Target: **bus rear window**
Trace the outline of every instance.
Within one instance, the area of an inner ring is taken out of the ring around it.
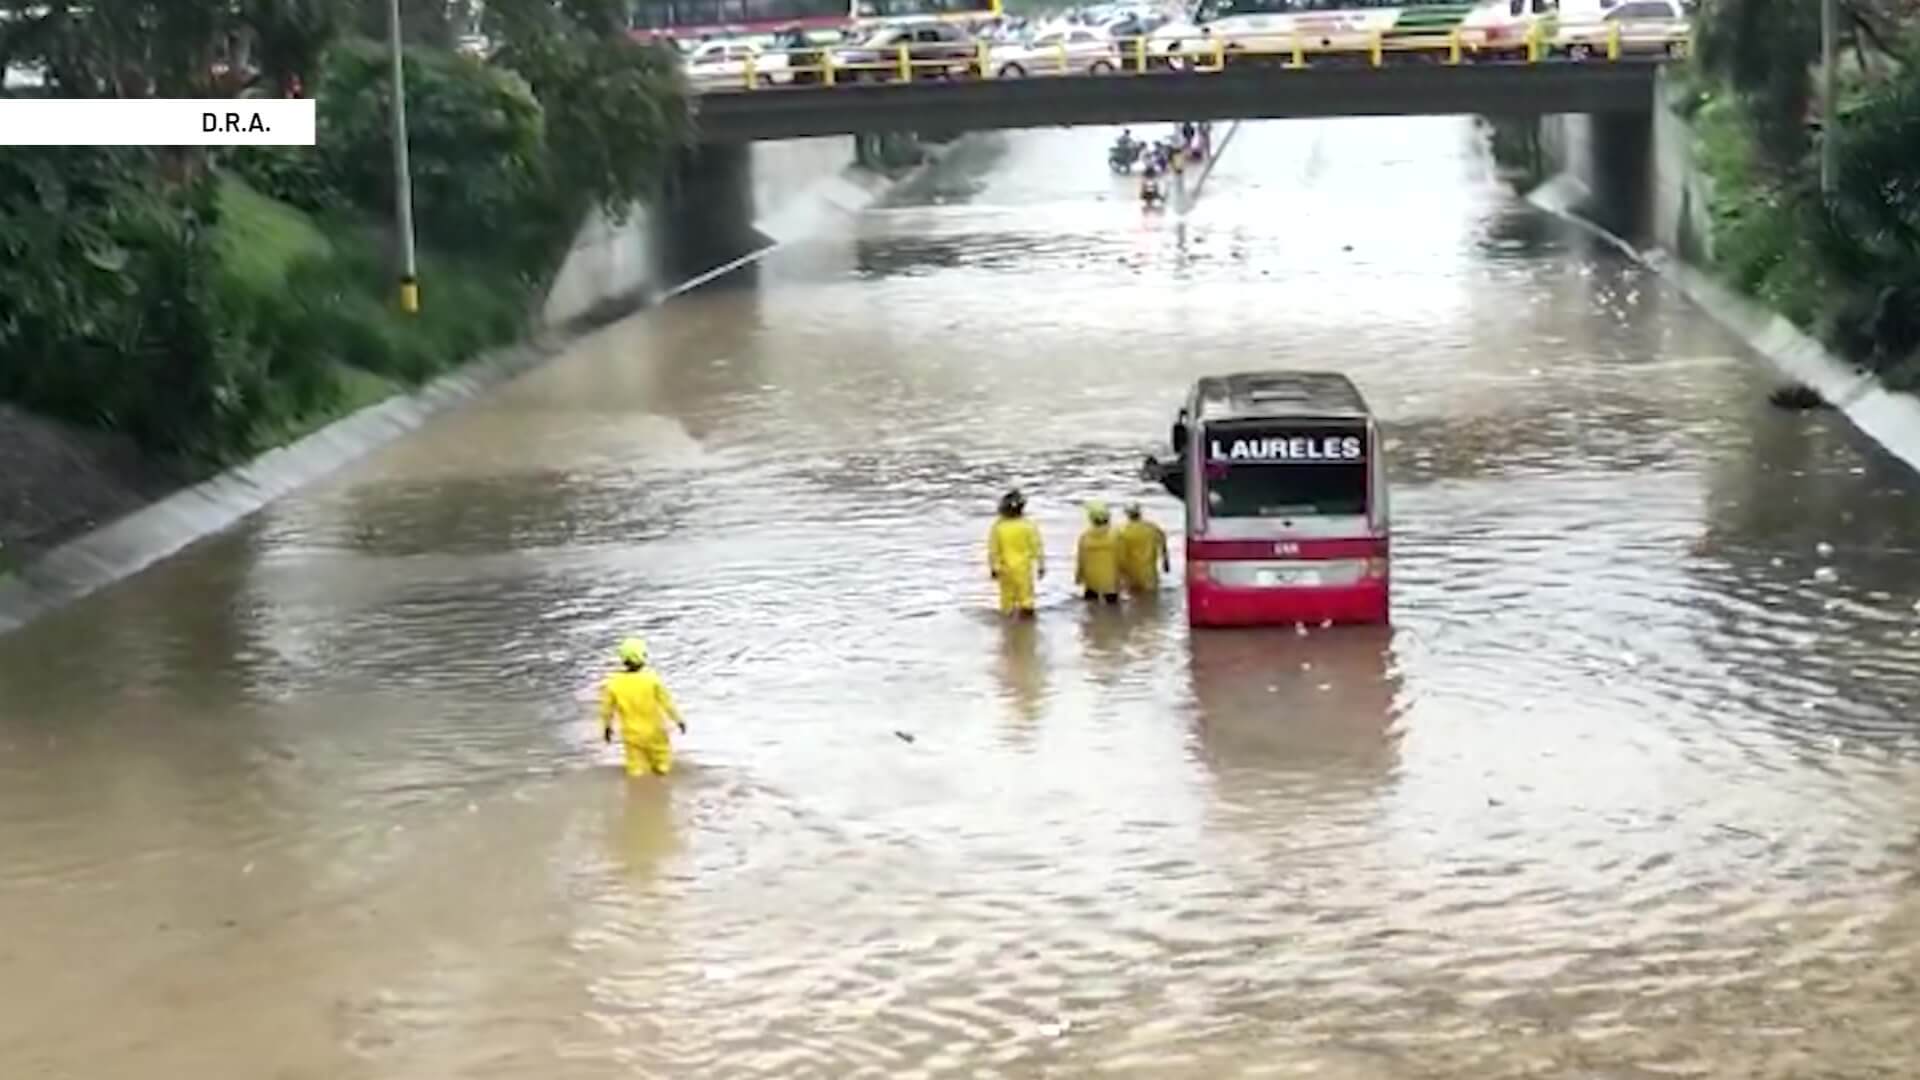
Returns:
[[[1265,464],[1226,465],[1215,462],[1207,467],[1206,492],[1208,512],[1213,517],[1232,518],[1300,517],[1309,516],[1360,516],[1367,513],[1367,466],[1363,463],[1269,465]]]

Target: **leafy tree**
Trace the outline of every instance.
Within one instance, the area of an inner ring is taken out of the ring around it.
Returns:
[[[51,83],[65,97],[180,97],[217,96],[213,71],[228,34],[242,27],[230,11],[215,3],[182,3],[177,0],[50,0],[30,3],[25,0],[0,0],[0,12],[8,21],[0,49],[11,60],[40,61],[46,65]]]
[[[1837,299],[1832,331],[1840,347],[1880,368],[1920,359],[1920,69],[1910,65],[1896,81],[1882,88],[1849,115],[1840,137],[1837,183],[1819,220],[1820,251],[1847,293]]]
[[[625,34],[625,12],[617,0],[499,0],[486,6],[487,28],[501,45],[492,62],[524,75],[546,112],[548,154],[553,170],[552,214],[576,219],[583,208],[597,204],[618,220],[634,203],[658,192],[675,157],[691,140],[692,125],[679,64],[658,46],[637,44]]]
[[[342,0],[240,0],[239,14],[249,32],[252,56],[261,76],[282,94],[306,85],[314,79],[325,51],[340,35],[346,24],[346,13]]]
[[[18,148],[0,157],[0,356],[0,396],[42,411],[126,432],[147,446],[211,455],[235,444],[265,376],[264,362],[231,334],[215,278],[218,262],[211,235],[215,217],[212,183],[202,180],[160,190],[139,182],[152,171],[151,151]]]
[[[1811,68],[1820,55],[1819,6],[1806,0],[1720,0],[1703,8],[1697,31],[1700,62],[1710,71],[1723,77],[1746,102],[1748,116],[1762,151],[1776,167],[1790,172],[1802,166],[1808,147],[1806,120],[1813,94]]]
[[[525,81],[514,73],[442,50],[409,48],[405,55],[410,163],[416,217],[423,238],[450,249],[492,243],[521,227],[520,219],[548,182],[544,112]],[[328,187],[382,217],[390,209],[395,186],[390,145],[391,88],[388,47],[381,43],[356,40],[333,49],[318,87],[319,162]],[[273,193],[313,208],[313,193],[294,190]]]

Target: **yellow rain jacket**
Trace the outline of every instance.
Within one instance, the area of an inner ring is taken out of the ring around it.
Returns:
[[[1117,594],[1119,590],[1119,537],[1109,525],[1097,524],[1087,528],[1079,539],[1075,581],[1087,591],[1106,596]]]
[[[626,769],[629,776],[637,776],[649,771],[664,775],[672,769],[672,750],[667,728],[667,722],[680,723],[681,719],[673,698],[658,675],[648,667],[637,671],[621,671],[610,676],[604,685],[600,711],[603,729],[611,733],[615,716],[620,720],[620,732],[626,753]]]
[[[1158,589],[1161,569],[1167,564],[1167,542],[1164,530],[1156,524],[1142,519],[1134,519],[1123,526],[1119,535],[1121,576],[1128,589],[1138,593],[1148,593]]]
[[[1032,611],[1035,605],[1034,581],[1036,572],[1044,570],[1044,552],[1039,530],[1029,519],[1022,517],[999,517],[990,528],[987,544],[988,566],[999,586],[999,604],[1001,612]]]

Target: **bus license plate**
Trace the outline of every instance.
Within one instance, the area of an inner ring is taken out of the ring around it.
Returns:
[[[1260,586],[1267,587],[1309,586],[1319,584],[1319,575],[1317,571],[1309,569],[1294,569],[1288,570],[1264,569],[1257,572],[1256,580]]]

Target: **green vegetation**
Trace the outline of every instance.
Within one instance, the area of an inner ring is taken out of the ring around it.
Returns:
[[[410,20],[405,69],[423,308],[411,316],[397,307],[388,59],[383,45],[342,33],[380,25],[368,0],[242,0],[230,6],[131,0],[110,5],[0,0],[0,63],[42,63],[62,96],[223,96],[303,89],[317,100],[318,147],[226,150],[13,149],[0,160],[0,398],[52,417],[125,434],[147,450],[210,467],[305,434],[329,419],[442,373],[482,349],[520,335],[585,211],[598,204],[618,215],[657,190],[691,126],[675,63],[623,36],[618,6],[602,0],[495,0],[487,5],[488,30],[502,46],[490,63],[448,49],[458,19]]]
[[[1698,163],[1713,188],[1713,264],[1729,280],[1898,388],[1920,387],[1920,174],[1920,36],[1905,31],[1898,18],[1856,4],[1842,4],[1846,69],[1836,104],[1841,120],[1835,142],[1836,182],[1830,194],[1819,191],[1816,141],[1804,120],[1816,108],[1812,63],[1820,52],[1816,8],[1790,0],[1729,0],[1706,10],[1700,32],[1702,82],[1688,91],[1681,107],[1695,128]]]

